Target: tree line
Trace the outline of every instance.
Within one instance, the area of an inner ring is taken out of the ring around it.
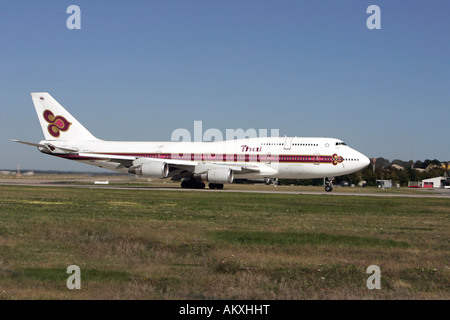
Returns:
[[[377,180],[392,180],[393,185],[407,186],[410,181],[420,182],[425,179],[441,176],[449,176],[450,172],[450,162],[442,162],[436,159],[433,160],[427,159],[423,161],[419,160],[415,161],[404,161],[397,159],[391,161],[381,157],[375,159],[375,165],[372,160],[370,165],[360,171],[347,175],[335,177],[334,184],[341,184],[345,183],[358,185],[358,183],[363,182],[368,186],[377,186]],[[323,179],[290,180],[284,179],[279,179],[278,184],[284,185],[288,184],[303,185],[323,185]]]

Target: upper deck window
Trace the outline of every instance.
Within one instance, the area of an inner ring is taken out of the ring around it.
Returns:
[[[342,142],[336,142],[336,146],[341,145],[346,145],[346,143]]]

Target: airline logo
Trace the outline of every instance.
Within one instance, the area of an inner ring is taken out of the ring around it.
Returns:
[[[337,165],[338,163],[342,163],[343,161],[343,157],[341,156],[336,155],[338,154],[333,154],[332,159],[332,163],[333,165]]]
[[[242,152],[261,152],[262,147],[250,147],[247,145],[242,145],[241,148],[242,148]]]
[[[45,110],[43,114],[45,121],[49,123],[48,127],[48,131],[53,137],[58,138],[60,135],[60,131],[64,132],[68,131],[72,123],[71,123],[61,116],[56,116],[49,110]]]

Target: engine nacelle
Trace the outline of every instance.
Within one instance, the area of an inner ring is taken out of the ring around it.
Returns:
[[[140,175],[153,178],[167,178],[169,173],[169,167],[167,163],[161,162],[163,163],[157,162],[153,162],[149,163],[145,163],[141,165],[132,167],[129,168],[128,173],[133,174]]]
[[[205,180],[211,183],[223,184],[226,183],[232,183],[234,179],[234,171],[228,168],[223,168],[225,169],[211,169],[203,173],[196,175],[196,177],[202,179],[200,180]]]

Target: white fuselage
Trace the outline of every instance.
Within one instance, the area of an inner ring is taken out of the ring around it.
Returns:
[[[163,161],[174,161],[178,160],[195,165],[195,172],[200,172],[206,168],[227,166],[232,167],[251,168],[258,165],[259,171],[236,171],[236,179],[280,178],[287,179],[307,179],[340,176],[359,171],[368,165],[370,161],[365,155],[349,147],[339,139],[329,138],[279,137],[262,137],[218,142],[128,142],[95,140],[91,141],[42,141],[43,144],[50,143],[57,147],[77,150],[81,154],[51,153],[57,156],[86,163],[92,165],[122,172],[128,172],[126,168],[117,163],[81,156],[82,153],[129,157],[136,157],[140,159],[159,159]]]

